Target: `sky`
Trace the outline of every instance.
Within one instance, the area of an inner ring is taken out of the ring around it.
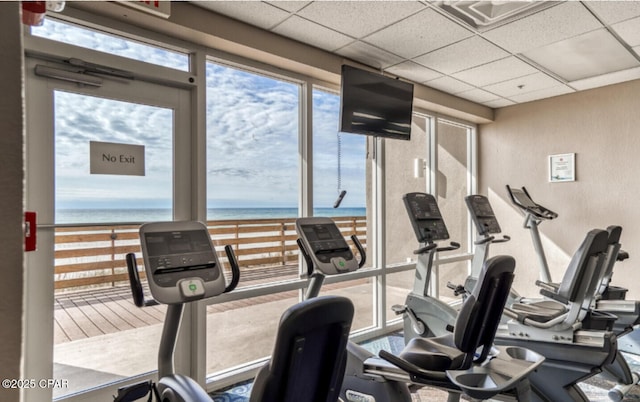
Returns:
[[[56,208],[171,208],[172,146],[172,110],[155,106],[138,104],[99,97],[99,90],[92,96],[55,91],[55,108]],[[208,61],[206,70],[207,92],[207,204],[209,208],[294,207],[298,206],[299,168],[298,163],[299,85],[218,64]],[[338,133],[339,95],[313,89],[314,207],[331,207],[340,190],[347,190],[343,207],[365,207],[365,136]],[[33,29],[34,34],[92,49],[149,62],[184,71],[188,70],[188,59],[185,55],[45,19],[44,26]],[[146,176],[95,175],[89,173],[89,141],[97,141],[145,145]],[[338,160],[340,164],[340,180],[338,180]],[[337,153],[340,136],[340,159]]]

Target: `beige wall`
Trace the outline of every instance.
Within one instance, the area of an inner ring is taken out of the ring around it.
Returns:
[[[631,297],[640,298],[640,207],[640,188],[638,176],[640,169],[640,80],[504,108],[496,110],[494,123],[481,125],[479,129],[479,192],[489,196],[504,233],[512,236],[513,240],[505,245],[494,245],[493,253],[511,253],[518,260],[516,287],[522,294],[536,290],[529,285],[537,276],[537,267],[529,234],[522,226],[523,219],[509,203],[505,185],[527,188],[535,201],[558,213],[560,218],[540,225],[553,279],[560,280],[569,258],[588,230],[615,224],[623,226],[622,247],[630,253],[631,259],[616,266],[613,282],[629,288]],[[576,182],[548,183],[548,155],[576,152]]]
[[[23,202],[23,119],[21,27],[18,2],[0,2],[0,69],[2,76],[0,82],[0,157],[0,220],[2,227],[0,234],[1,277],[0,284],[0,316],[2,320],[0,327],[0,379],[20,379],[21,351],[23,279],[22,224]],[[0,388],[0,401],[10,402],[19,400],[19,390]]]

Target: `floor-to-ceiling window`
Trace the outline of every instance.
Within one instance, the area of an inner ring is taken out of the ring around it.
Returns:
[[[409,141],[397,140],[389,140],[385,142],[384,158],[385,176],[384,187],[385,201],[384,205],[385,213],[385,252],[387,267],[392,268],[415,264],[416,257],[412,252],[420,247],[415,238],[403,200],[405,194],[415,192],[429,192],[427,168],[429,161],[429,141],[431,130],[431,118],[421,115],[414,115],[411,130],[411,136]],[[397,271],[386,275],[386,312],[389,320],[397,319],[390,308],[394,305],[403,304],[408,292],[412,288],[414,277],[414,269]]]
[[[207,62],[206,73],[207,81],[207,147],[206,188],[207,222],[218,245],[232,245],[239,262],[241,272],[239,288],[248,290],[242,300],[207,306],[207,375],[227,371],[265,358],[269,355],[280,315],[288,307],[299,301],[299,294],[294,288],[281,291],[274,288],[265,292],[254,290],[300,278],[294,222],[299,215],[298,208],[300,195],[298,179],[300,164],[298,145],[300,134],[300,102],[301,84],[263,73],[213,62]],[[269,294],[258,296],[258,292]]]
[[[372,243],[368,243],[367,230],[371,222],[367,220],[368,196],[368,178],[367,137],[362,135],[339,132],[340,98],[338,94],[314,86],[313,93],[313,133],[312,137],[313,149],[313,208],[315,216],[325,216],[334,218],[342,229],[346,237],[355,233],[369,254],[373,251]],[[329,286],[320,294],[337,294],[351,297],[355,306],[355,315],[352,330],[356,331],[373,327],[375,323],[374,306],[375,278],[370,277],[349,280],[338,285]],[[372,261],[369,255],[365,268],[372,268]]]
[[[470,219],[464,199],[467,195],[473,194],[475,190],[473,162],[475,157],[472,152],[474,131],[472,126],[444,118],[438,118],[436,124],[437,164],[434,194],[437,194],[437,201],[449,231],[450,240],[460,244],[460,249],[439,254],[439,259],[442,263],[438,267],[438,283],[437,294],[444,299],[452,299],[456,298],[452,290],[446,286],[450,283],[454,285],[463,284],[469,272],[470,263],[469,258],[472,249],[470,240],[472,228],[470,224]]]

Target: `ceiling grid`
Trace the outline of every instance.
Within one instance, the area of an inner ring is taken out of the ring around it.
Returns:
[[[374,69],[494,108],[516,104],[640,78],[640,1],[495,2],[391,1],[278,1],[266,2],[244,1],[193,1],[195,5],[367,65]]]

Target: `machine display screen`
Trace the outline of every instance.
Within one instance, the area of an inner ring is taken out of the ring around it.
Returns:
[[[181,271],[216,268],[216,258],[210,242],[208,231],[203,230],[186,230],[184,231],[150,232],[145,234],[144,238],[148,258],[153,273],[158,274]]]
[[[536,208],[539,206],[533,202],[534,201],[524,193],[524,191],[516,189],[511,189],[511,192],[513,196],[519,204],[526,208]]]
[[[177,254],[205,252],[211,249],[207,233],[199,230],[191,231],[165,232],[148,233],[145,238],[147,245],[147,252],[150,257],[167,256]]]

